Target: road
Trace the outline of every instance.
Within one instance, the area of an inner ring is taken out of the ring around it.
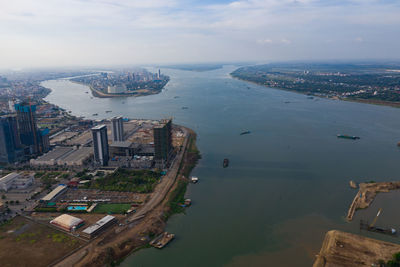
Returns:
[[[157,186],[150,199],[140,210],[129,218],[127,220],[128,223],[132,223],[137,220],[143,218],[145,214],[152,210],[163,201],[174,183],[178,173],[180,164],[182,160],[185,151],[186,151],[189,138],[189,133],[184,127],[180,128],[183,130],[185,136],[185,140],[183,145],[181,151],[179,151],[174,160],[167,174],[163,177],[161,182]]]

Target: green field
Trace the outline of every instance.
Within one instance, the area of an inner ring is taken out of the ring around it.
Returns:
[[[129,204],[98,204],[94,210],[93,212],[96,213],[118,214],[122,214],[124,213],[131,208],[131,205]]]
[[[134,170],[118,169],[117,171],[111,174],[101,177],[86,184],[86,188],[94,189],[98,189],[104,191],[136,192],[137,193],[147,193],[152,192],[156,184],[159,180],[161,175],[160,172],[158,172],[147,170]]]

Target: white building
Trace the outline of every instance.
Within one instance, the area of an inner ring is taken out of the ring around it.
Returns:
[[[125,84],[117,84],[119,85],[110,86],[109,85],[107,90],[109,94],[117,94],[124,93],[128,90],[127,89]]]
[[[18,173],[14,172],[0,178],[0,190],[9,191],[7,190],[14,189],[24,189],[32,185],[34,181],[34,175],[31,173]]]

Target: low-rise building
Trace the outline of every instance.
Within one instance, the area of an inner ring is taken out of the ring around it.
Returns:
[[[41,202],[49,202],[56,198],[58,196],[59,196],[67,190],[67,185],[58,185],[57,187],[48,194],[41,199]]]
[[[24,189],[30,186],[34,183],[34,177],[33,173],[18,173],[14,172],[0,178],[0,190],[9,191],[7,190],[14,189]]]
[[[84,225],[84,221],[81,219],[67,214],[63,214],[49,222],[52,224],[63,230],[68,231],[72,231]]]
[[[128,141],[114,141],[113,143],[109,145],[109,152],[111,157],[120,156],[125,156],[127,157],[132,156],[130,157],[134,156],[135,150],[137,150],[138,146],[138,145]]]
[[[79,147],[81,148],[73,147],[56,147],[56,148],[42,156],[35,159],[31,159],[30,164],[34,166],[48,165],[51,166],[57,165],[62,166],[82,166],[92,158],[93,154],[93,148],[89,147]]]
[[[84,230],[82,231],[82,235],[90,239],[116,222],[116,218],[112,216],[108,215],[99,220],[94,224],[88,227]]]

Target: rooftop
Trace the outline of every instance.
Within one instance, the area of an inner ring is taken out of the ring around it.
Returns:
[[[100,130],[107,127],[105,126],[107,125],[102,124],[104,125],[98,125],[92,128],[92,130]]]
[[[62,157],[61,160],[65,162],[69,161],[73,161],[77,162],[77,161],[86,159],[87,158],[92,154],[93,154],[93,148],[91,147],[82,147],[80,148],[75,150],[71,153],[67,155]]]
[[[83,220],[79,218],[66,214],[62,214],[51,221],[49,222],[52,223],[57,224],[64,227],[70,228],[74,226],[76,226],[83,222]]]
[[[88,234],[92,234],[111,221],[115,219],[115,217],[113,216],[108,215],[102,218],[102,219],[98,221],[94,224],[86,228],[83,232],[83,233]]]
[[[109,146],[116,147],[123,147],[127,148],[132,147],[132,142],[126,141],[114,141],[114,142],[109,145]]]
[[[3,183],[8,183],[8,182],[13,180],[18,177],[19,177],[19,174],[15,172],[14,172],[12,173],[11,173],[7,175],[0,178],[0,182]]]
[[[52,191],[44,197],[43,196],[42,201],[49,201],[51,200],[62,191],[66,189],[68,187],[65,185],[60,185],[58,186]]]
[[[72,152],[73,148],[71,147],[56,147],[56,148],[47,153],[42,156],[39,157],[35,160],[40,161],[45,161],[56,160],[63,156],[67,153]]]

